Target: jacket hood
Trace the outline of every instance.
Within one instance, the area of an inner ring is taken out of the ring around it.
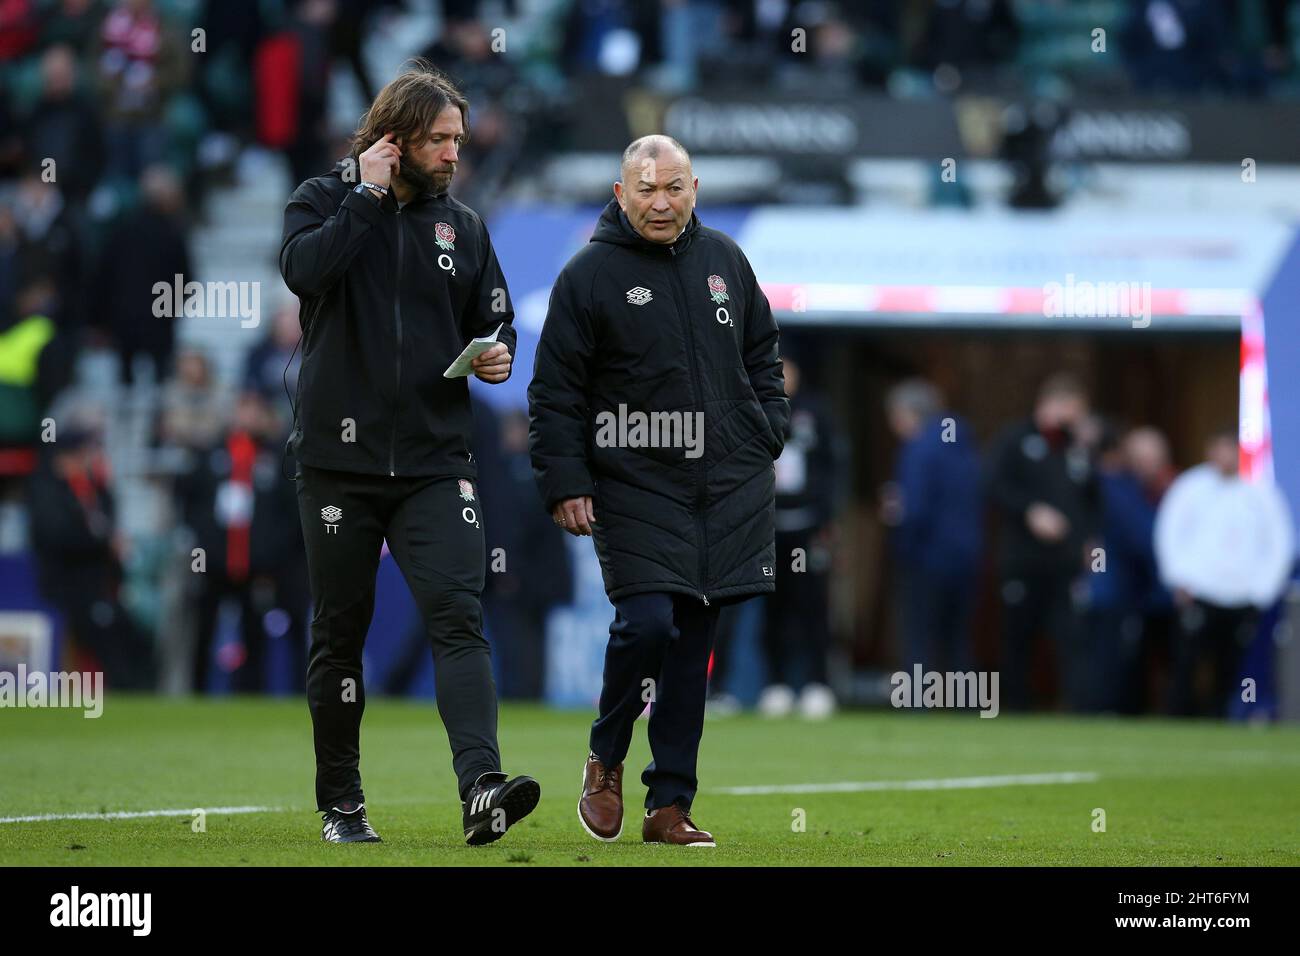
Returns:
[[[671,248],[680,253],[690,244],[700,227],[699,219],[693,211],[689,222],[681,236],[671,245],[652,242],[641,235],[632,227],[626,215],[620,207],[617,199],[611,199],[601,214],[590,241],[595,242],[605,242],[637,249],[648,252],[663,254]]]

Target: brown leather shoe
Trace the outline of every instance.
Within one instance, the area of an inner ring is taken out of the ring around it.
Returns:
[[[584,768],[582,793],[578,806],[578,815],[583,827],[590,836],[601,841],[610,842],[617,840],[622,833],[623,819],[623,803],[621,789],[623,763],[612,769],[607,768],[594,754],[590,754]]]
[[[647,843],[664,843],[687,846],[715,847],[714,839],[711,834],[696,827],[689,815],[679,804],[674,804],[648,812],[643,821],[643,841]]]

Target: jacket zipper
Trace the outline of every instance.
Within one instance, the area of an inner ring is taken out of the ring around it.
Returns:
[[[680,297],[679,313],[686,331],[689,363],[696,409],[703,413],[703,408],[694,339],[684,287],[681,280],[677,263],[677,253],[675,245],[670,247],[670,256],[673,276]],[[696,522],[700,544],[699,569],[699,582],[700,596],[705,606],[710,604],[706,593],[707,573],[707,543],[704,516],[706,489],[704,466],[705,456],[701,455],[696,467]]]
[[[403,230],[400,207],[396,210],[398,231],[397,240],[396,280],[395,284],[394,311],[396,346],[396,373],[393,414],[390,435],[390,477],[395,477],[395,440],[397,427],[398,411],[400,406],[401,363],[403,342],[400,303],[403,251]]]

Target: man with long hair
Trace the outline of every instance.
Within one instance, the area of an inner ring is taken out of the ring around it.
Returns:
[[[326,842],[377,842],[379,838],[368,822],[359,771],[359,732],[364,704],[361,651],[373,611],[377,568],[385,539],[413,594],[432,644],[438,706],[450,743],[462,806],[464,835],[470,846],[492,842],[537,805],[541,789],[534,779],[503,774],[497,742],[497,704],[480,604],[485,574],[484,537],[470,437],[472,421],[467,377],[444,377],[471,338],[495,336],[495,344],[474,359],[471,371],[492,385],[509,378],[516,336],[506,283],[482,218],[447,193],[468,131],[468,102],[446,77],[421,61],[381,90],[355,132],[351,154],[328,173],[299,185],[286,208],[280,267],[287,286],[300,297],[303,352],[291,446],[297,461],[296,483],[314,604],[307,681],[317,763],[316,796]]]

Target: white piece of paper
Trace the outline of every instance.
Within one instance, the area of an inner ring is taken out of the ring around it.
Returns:
[[[498,335],[504,323],[500,323],[490,336],[474,338],[444,372],[444,378],[464,377],[472,372],[471,364],[473,360],[497,344]]]

